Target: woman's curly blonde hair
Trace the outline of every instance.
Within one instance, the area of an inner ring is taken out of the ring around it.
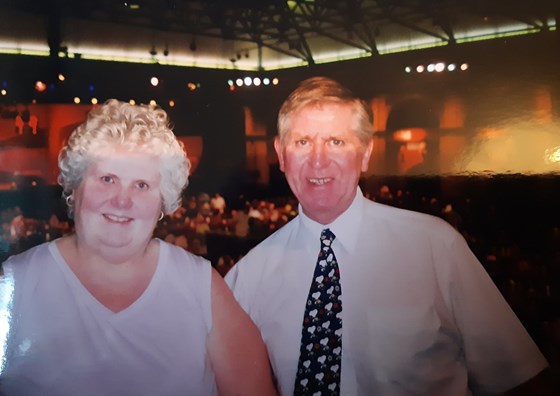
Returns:
[[[172,213],[180,206],[182,193],[188,184],[190,164],[183,146],[182,142],[178,141],[171,128],[167,113],[161,108],[145,105],[133,105],[112,99],[90,111],[85,122],[76,128],[70,136],[67,143],[61,150],[58,157],[59,174],[58,183],[63,187],[63,194],[69,207],[69,216],[73,215],[73,203],[72,194],[82,181],[83,175],[94,158],[102,152],[115,148],[122,148],[157,156],[161,161],[154,162],[154,166],[160,166],[161,182],[162,211],[166,213]]]

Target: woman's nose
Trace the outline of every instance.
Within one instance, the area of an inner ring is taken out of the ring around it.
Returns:
[[[120,187],[115,193],[112,200],[113,205],[118,208],[126,209],[131,207],[132,205],[132,200],[131,193],[128,189],[124,187]]]

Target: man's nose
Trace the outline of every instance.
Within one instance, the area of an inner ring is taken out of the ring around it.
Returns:
[[[328,163],[329,159],[329,155],[326,148],[323,144],[314,144],[311,154],[311,163],[313,167],[320,168],[325,167]]]

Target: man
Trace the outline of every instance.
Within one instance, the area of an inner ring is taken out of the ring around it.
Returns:
[[[460,396],[476,393],[496,394],[517,386],[541,372],[547,363],[463,239],[454,229],[441,219],[372,202],[364,198],[358,184],[360,173],[367,170],[372,148],[372,113],[367,106],[335,81],[319,77],[304,81],[289,97],[280,109],[275,145],[280,167],[299,202],[299,215],[248,253],[228,274],[226,280],[240,303],[258,326],[266,343],[281,394],[405,395]]]

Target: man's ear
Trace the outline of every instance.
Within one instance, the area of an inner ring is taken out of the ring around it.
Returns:
[[[284,166],[284,155],[282,146],[280,142],[279,137],[275,137],[274,143],[274,147],[278,157],[280,170],[283,172],[285,171]]]
[[[367,171],[369,166],[369,162],[373,148],[373,138],[368,144],[364,152],[362,159],[361,169],[362,173]]]

